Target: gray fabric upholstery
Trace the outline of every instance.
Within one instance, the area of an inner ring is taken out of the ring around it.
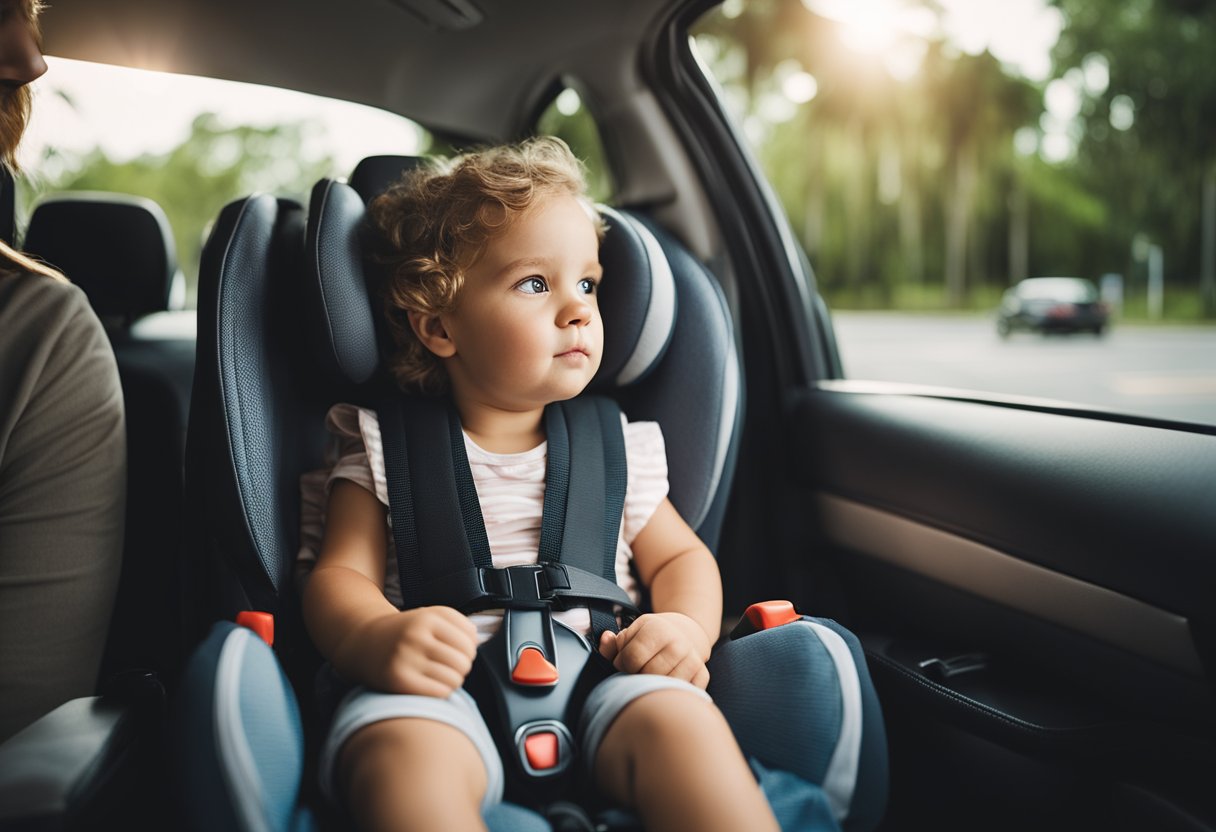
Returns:
[[[669,234],[648,221],[645,225],[659,242],[674,279],[678,306],[674,328],[666,353],[647,376],[617,394],[625,411],[632,419],[656,420],[663,425],[670,473],[671,502],[713,551],[717,544],[734,464],[742,409],[741,380],[731,321],[721,289],[706,270]]]
[[[599,302],[606,329],[603,360],[591,387],[606,392],[638,382],[652,371],[667,349],[674,326],[676,310],[676,295],[671,269],[658,242],[650,231],[636,219],[606,206],[599,207],[609,229],[599,251],[605,279],[601,284]]]

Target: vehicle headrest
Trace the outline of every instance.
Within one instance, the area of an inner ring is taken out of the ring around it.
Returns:
[[[102,317],[122,317],[129,322],[150,313],[168,309],[177,267],[175,247],[167,216],[158,204],[149,199],[124,194],[80,192],[46,199],[34,209],[23,244],[24,250],[62,272],[85,292],[94,310]]]
[[[358,163],[348,179],[348,183],[362,198],[365,203],[382,193],[405,173],[418,167],[425,162],[425,157],[394,155],[367,156]]]
[[[315,357],[321,369],[334,380],[363,384],[375,374],[381,360],[375,321],[379,316],[370,291],[377,269],[368,256],[376,244],[375,232],[366,221],[364,199],[351,186],[331,180],[320,180],[312,191],[306,238],[306,282]],[[605,354],[591,388],[602,391],[639,382],[654,368],[666,350],[675,323],[676,299],[672,272],[657,240],[643,224],[624,212],[600,206],[609,229],[599,250],[605,276],[600,289],[600,309],[605,325]]]

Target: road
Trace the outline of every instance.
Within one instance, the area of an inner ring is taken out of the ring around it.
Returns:
[[[906,314],[882,312],[834,312],[833,319],[846,378],[906,382],[1048,398],[1115,409],[1129,413],[1216,424],[1216,327],[1182,327],[1114,325],[1105,336],[1015,333],[1006,340],[998,338],[991,317]]]

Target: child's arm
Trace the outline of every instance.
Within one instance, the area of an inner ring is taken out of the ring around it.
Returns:
[[[722,609],[722,594],[720,576],[715,559],[704,544],[676,511],[668,499],[664,499],[631,546],[641,581],[649,588],[654,614],[642,616],[619,634],[604,633],[599,649],[621,671],[678,677],[704,688],[709,678],[705,663],[719,634]]]
[[[316,646],[343,677],[381,691],[445,697],[461,685],[471,666],[477,648],[476,629],[466,616],[449,607],[426,607],[400,612],[383,596],[387,538],[385,509],[373,494],[353,482],[338,479],[329,497],[324,540],[318,561],[303,591],[304,620]]]

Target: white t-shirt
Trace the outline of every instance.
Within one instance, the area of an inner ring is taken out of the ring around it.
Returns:
[[[480,503],[494,566],[498,568],[537,563],[546,474],[547,442],[522,453],[495,454],[478,446],[465,434],[465,446]],[[301,547],[296,567],[301,571],[311,570],[320,549],[329,491],[334,480],[347,479],[363,487],[387,507],[388,499],[381,436],[377,416],[373,411],[347,404],[333,405],[325,420],[332,439],[326,458],[328,467],[307,473],[301,479],[302,503]],[[629,422],[622,417],[628,475],[625,501],[615,567],[618,584],[637,601],[637,585],[630,569],[631,545],[668,493],[667,468],[664,441],[659,425],[654,422]],[[390,519],[384,594],[394,605],[401,606],[399,577]],[[501,621],[501,612],[491,611],[472,615],[481,642],[493,635]],[[554,614],[557,619],[583,634],[590,631],[590,616],[584,608]]]

